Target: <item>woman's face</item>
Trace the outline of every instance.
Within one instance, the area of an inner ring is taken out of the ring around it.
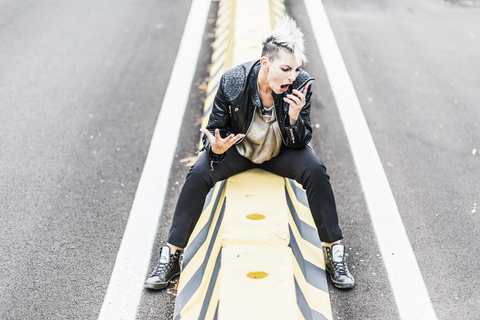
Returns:
[[[267,68],[266,72],[267,74],[267,79],[271,89],[277,94],[281,94],[286,91],[290,85],[294,82],[300,71],[302,65],[298,65],[294,54],[287,52],[283,51],[280,55],[278,59],[271,61],[265,58],[265,64]]]

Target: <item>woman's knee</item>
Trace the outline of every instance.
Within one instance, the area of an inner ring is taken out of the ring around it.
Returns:
[[[317,158],[316,159],[312,159],[303,164],[302,169],[301,176],[300,174],[301,184],[306,183],[309,181],[318,181],[316,182],[325,181],[329,181],[330,177],[324,164]]]

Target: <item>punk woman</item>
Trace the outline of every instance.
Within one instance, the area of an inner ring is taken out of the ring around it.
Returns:
[[[311,86],[307,84],[301,91],[297,89],[310,75],[300,68],[307,60],[304,53],[304,41],[303,34],[294,21],[287,16],[269,33],[264,37],[262,53],[259,60],[245,63],[227,71],[222,77],[213,104],[207,128],[202,128],[204,151],[191,168],[187,176],[178,200],[167,242],[160,250],[160,257],[157,265],[145,281],[144,287],[150,289],[165,289],[171,280],[180,273],[180,257],[199,218],[207,195],[216,182],[250,169],[259,168],[287,178],[295,179],[306,191],[311,212],[323,245],[327,269],[334,285],[338,288],[353,288],[354,279],[347,267],[342,233],[339,226],[334,196],[325,167],[308,145],[312,136],[310,117],[312,94]]]

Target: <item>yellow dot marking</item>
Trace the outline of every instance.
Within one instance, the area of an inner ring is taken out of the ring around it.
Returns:
[[[256,214],[250,214],[246,216],[248,219],[253,220],[261,220],[265,219],[265,216],[264,215],[255,213]]]
[[[268,276],[268,273],[259,271],[255,271],[257,272],[251,272],[247,274],[247,277],[254,279],[260,279],[264,278]]]

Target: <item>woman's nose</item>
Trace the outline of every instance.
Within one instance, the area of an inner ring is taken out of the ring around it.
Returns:
[[[295,81],[297,75],[295,71],[290,73],[288,78],[291,82]]]

